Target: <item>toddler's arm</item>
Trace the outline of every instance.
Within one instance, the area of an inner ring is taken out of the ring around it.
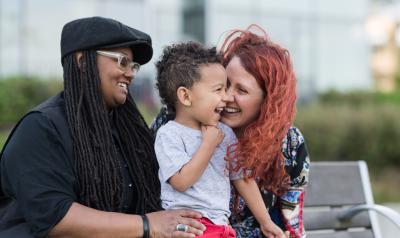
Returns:
[[[170,176],[169,182],[174,189],[180,192],[184,192],[194,184],[202,175],[207,167],[208,163],[212,156],[216,147],[221,143],[224,137],[223,132],[219,128],[212,126],[202,126],[202,142],[199,148],[188,163],[187,163],[176,173],[171,177]]]
[[[242,179],[234,180],[233,183],[236,189],[243,198],[245,200],[246,204],[260,225],[260,228],[264,235],[268,237],[273,237],[282,238],[287,237],[283,232],[271,219],[264,203],[260,192],[255,180],[250,178],[251,179]]]

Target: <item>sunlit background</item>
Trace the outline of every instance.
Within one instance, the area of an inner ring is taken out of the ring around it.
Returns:
[[[0,136],[2,145],[15,121],[30,108],[62,88],[62,71],[59,45],[62,26],[73,19],[95,15],[113,18],[152,35],[155,54],[151,62],[143,66],[131,89],[147,121],[151,122],[159,107],[159,100],[154,87],[154,63],[158,58],[164,46],[181,41],[196,40],[211,46],[221,43],[221,35],[229,29],[244,28],[254,23],[264,28],[272,39],[289,50],[293,59],[298,81],[298,110],[295,124],[304,134],[313,160],[367,160],[373,185],[374,196],[377,203],[384,203],[396,208],[400,202],[400,13],[400,0],[243,0],[13,0],[0,0],[0,79]]]

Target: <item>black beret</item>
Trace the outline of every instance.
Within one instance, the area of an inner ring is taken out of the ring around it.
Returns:
[[[61,37],[61,62],[65,56],[76,51],[94,49],[108,49],[120,47],[129,47],[133,50],[134,61],[142,65],[148,62],[152,57],[153,51],[152,46],[151,37],[145,33],[132,28],[112,19],[100,17],[92,17],[88,18],[83,18],[72,21],[64,25]]]

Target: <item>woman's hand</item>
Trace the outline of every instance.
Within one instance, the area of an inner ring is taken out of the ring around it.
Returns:
[[[266,237],[271,238],[288,238],[289,236],[289,232],[287,231],[284,233],[276,224],[271,221],[267,222],[259,225],[262,232]]]
[[[150,225],[150,238],[185,238],[194,237],[202,234],[205,229],[205,225],[194,219],[203,217],[200,213],[192,210],[182,209],[176,210],[171,210],[155,212],[146,214],[148,218]],[[179,224],[189,225],[189,228],[187,232],[181,231],[177,231],[175,227]]]

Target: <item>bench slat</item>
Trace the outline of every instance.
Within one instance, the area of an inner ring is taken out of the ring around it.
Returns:
[[[358,163],[356,162],[341,162],[337,163],[331,162],[320,162],[318,163],[311,163],[310,174],[310,181],[305,194],[305,206],[333,206],[354,205],[367,203],[364,195],[363,186]]]
[[[371,228],[371,225],[368,213],[364,212],[354,216],[351,222],[342,223],[338,221],[337,217],[341,209],[332,209],[334,210],[324,211],[304,210],[304,224],[306,231],[316,230],[331,229],[345,229],[349,228],[360,227]]]
[[[319,233],[309,233],[307,234],[307,238],[372,238],[374,237],[372,231],[370,230],[364,230],[362,231],[337,231],[334,233],[323,233],[325,234]]]

